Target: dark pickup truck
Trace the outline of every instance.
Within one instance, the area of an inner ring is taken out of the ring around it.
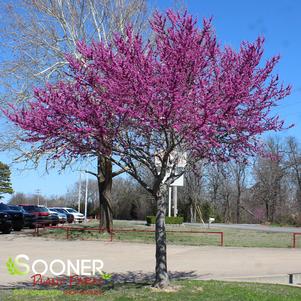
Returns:
[[[28,227],[32,229],[35,228],[36,218],[37,217],[33,214],[26,212],[23,207],[15,205],[8,205],[11,210],[14,210],[23,213],[24,219],[24,227]]]
[[[12,222],[10,217],[7,213],[1,212],[0,213],[0,231],[5,234],[9,234],[11,232],[12,228]]]
[[[19,206],[23,208],[27,213],[30,213],[34,215],[35,217],[35,226],[39,227],[42,226],[49,226],[53,221],[47,208],[42,206],[27,204],[20,204]]]
[[[10,216],[12,223],[12,228],[16,231],[20,231],[24,226],[24,218],[23,213],[18,211],[12,210],[5,204],[4,203],[0,203],[0,212],[7,214]]]

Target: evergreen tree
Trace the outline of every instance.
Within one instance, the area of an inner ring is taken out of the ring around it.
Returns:
[[[15,191],[13,191],[10,179],[11,172],[10,171],[9,166],[1,162],[0,163],[0,199],[2,199],[4,194],[9,193],[7,194],[11,194]]]

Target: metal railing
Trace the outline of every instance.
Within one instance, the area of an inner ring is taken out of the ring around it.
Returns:
[[[293,236],[292,248],[296,248],[297,243],[296,240],[296,236],[301,235],[301,232],[295,232],[294,231]]]
[[[39,234],[40,228],[45,229],[62,229],[66,231],[66,238],[68,241],[71,237],[71,233],[74,231],[84,232],[85,231],[92,231],[102,233],[106,231],[106,229],[102,228],[75,227],[65,226],[48,226],[44,225],[40,224],[42,225],[37,225],[33,234],[38,236]],[[194,234],[198,234],[219,235],[220,237],[219,244],[220,246],[224,246],[224,232],[218,231],[192,231],[170,230],[166,230],[166,234],[171,233]],[[110,241],[112,242],[115,234],[120,233],[155,233],[155,230],[141,229],[130,229],[118,228],[114,228],[109,232],[110,238],[109,242]]]

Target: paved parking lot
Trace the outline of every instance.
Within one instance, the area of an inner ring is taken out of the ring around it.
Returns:
[[[49,261],[56,259],[64,260],[91,259],[103,259],[105,272],[139,278],[153,273],[155,263],[154,252],[154,245],[148,244],[118,242],[84,241],[56,241],[38,237],[32,237],[28,231],[6,235],[0,235],[0,287],[20,285],[23,281],[31,283],[30,275],[22,276],[12,276],[7,273],[6,262],[9,257],[13,258],[19,254],[25,254],[29,256],[31,261],[38,259]],[[288,281],[287,273],[301,273],[301,249],[269,248],[240,248],[183,246],[169,245],[168,250],[168,268],[174,275],[192,277],[202,279],[238,279],[242,277],[247,280],[251,279],[266,279],[263,281],[284,283]]]

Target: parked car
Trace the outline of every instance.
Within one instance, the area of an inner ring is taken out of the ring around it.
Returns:
[[[74,218],[74,222],[78,222],[81,223],[83,222],[85,218],[84,215],[75,210],[76,209],[65,207],[56,207],[52,209],[58,209],[62,210],[59,212],[63,212],[61,211],[68,213],[68,214],[72,214]]]
[[[45,207],[43,208],[46,208],[49,213],[49,216],[51,220],[51,225],[53,226],[57,226],[59,223],[59,218],[58,213],[54,212],[51,212],[50,209],[49,209]]]
[[[74,221],[74,215],[69,213],[65,210],[62,208],[49,208],[53,211],[57,211],[55,212],[66,214],[67,218],[67,222],[69,223],[73,223]]]
[[[35,215],[36,221],[35,219],[35,224],[38,226],[47,226],[51,224],[52,224],[52,219],[49,212],[47,208],[45,207],[35,205],[23,204],[22,204],[18,206],[21,206],[25,211]]]
[[[64,213],[59,212],[54,210],[50,208],[49,207],[49,211],[52,215],[53,214],[57,215],[59,219],[59,223],[63,224],[67,222],[67,215]]]
[[[5,234],[9,234],[12,230],[12,223],[11,218],[9,214],[4,212],[0,212],[0,231]]]
[[[24,226],[24,217],[23,213],[15,210],[11,210],[8,205],[4,204],[5,203],[0,203],[0,212],[2,212],[8,214],[11,218],[12,224],[12,228],[16,231],[21,231]]]
[[[35,227],[36,220],[36,216],[33,214],[25,211],[23,207],[16,205],[8,205],[11,210],[13,210],[18,211],[23,213],[24,219],[24,227],[28,227],[32,229],[33,228]]]

